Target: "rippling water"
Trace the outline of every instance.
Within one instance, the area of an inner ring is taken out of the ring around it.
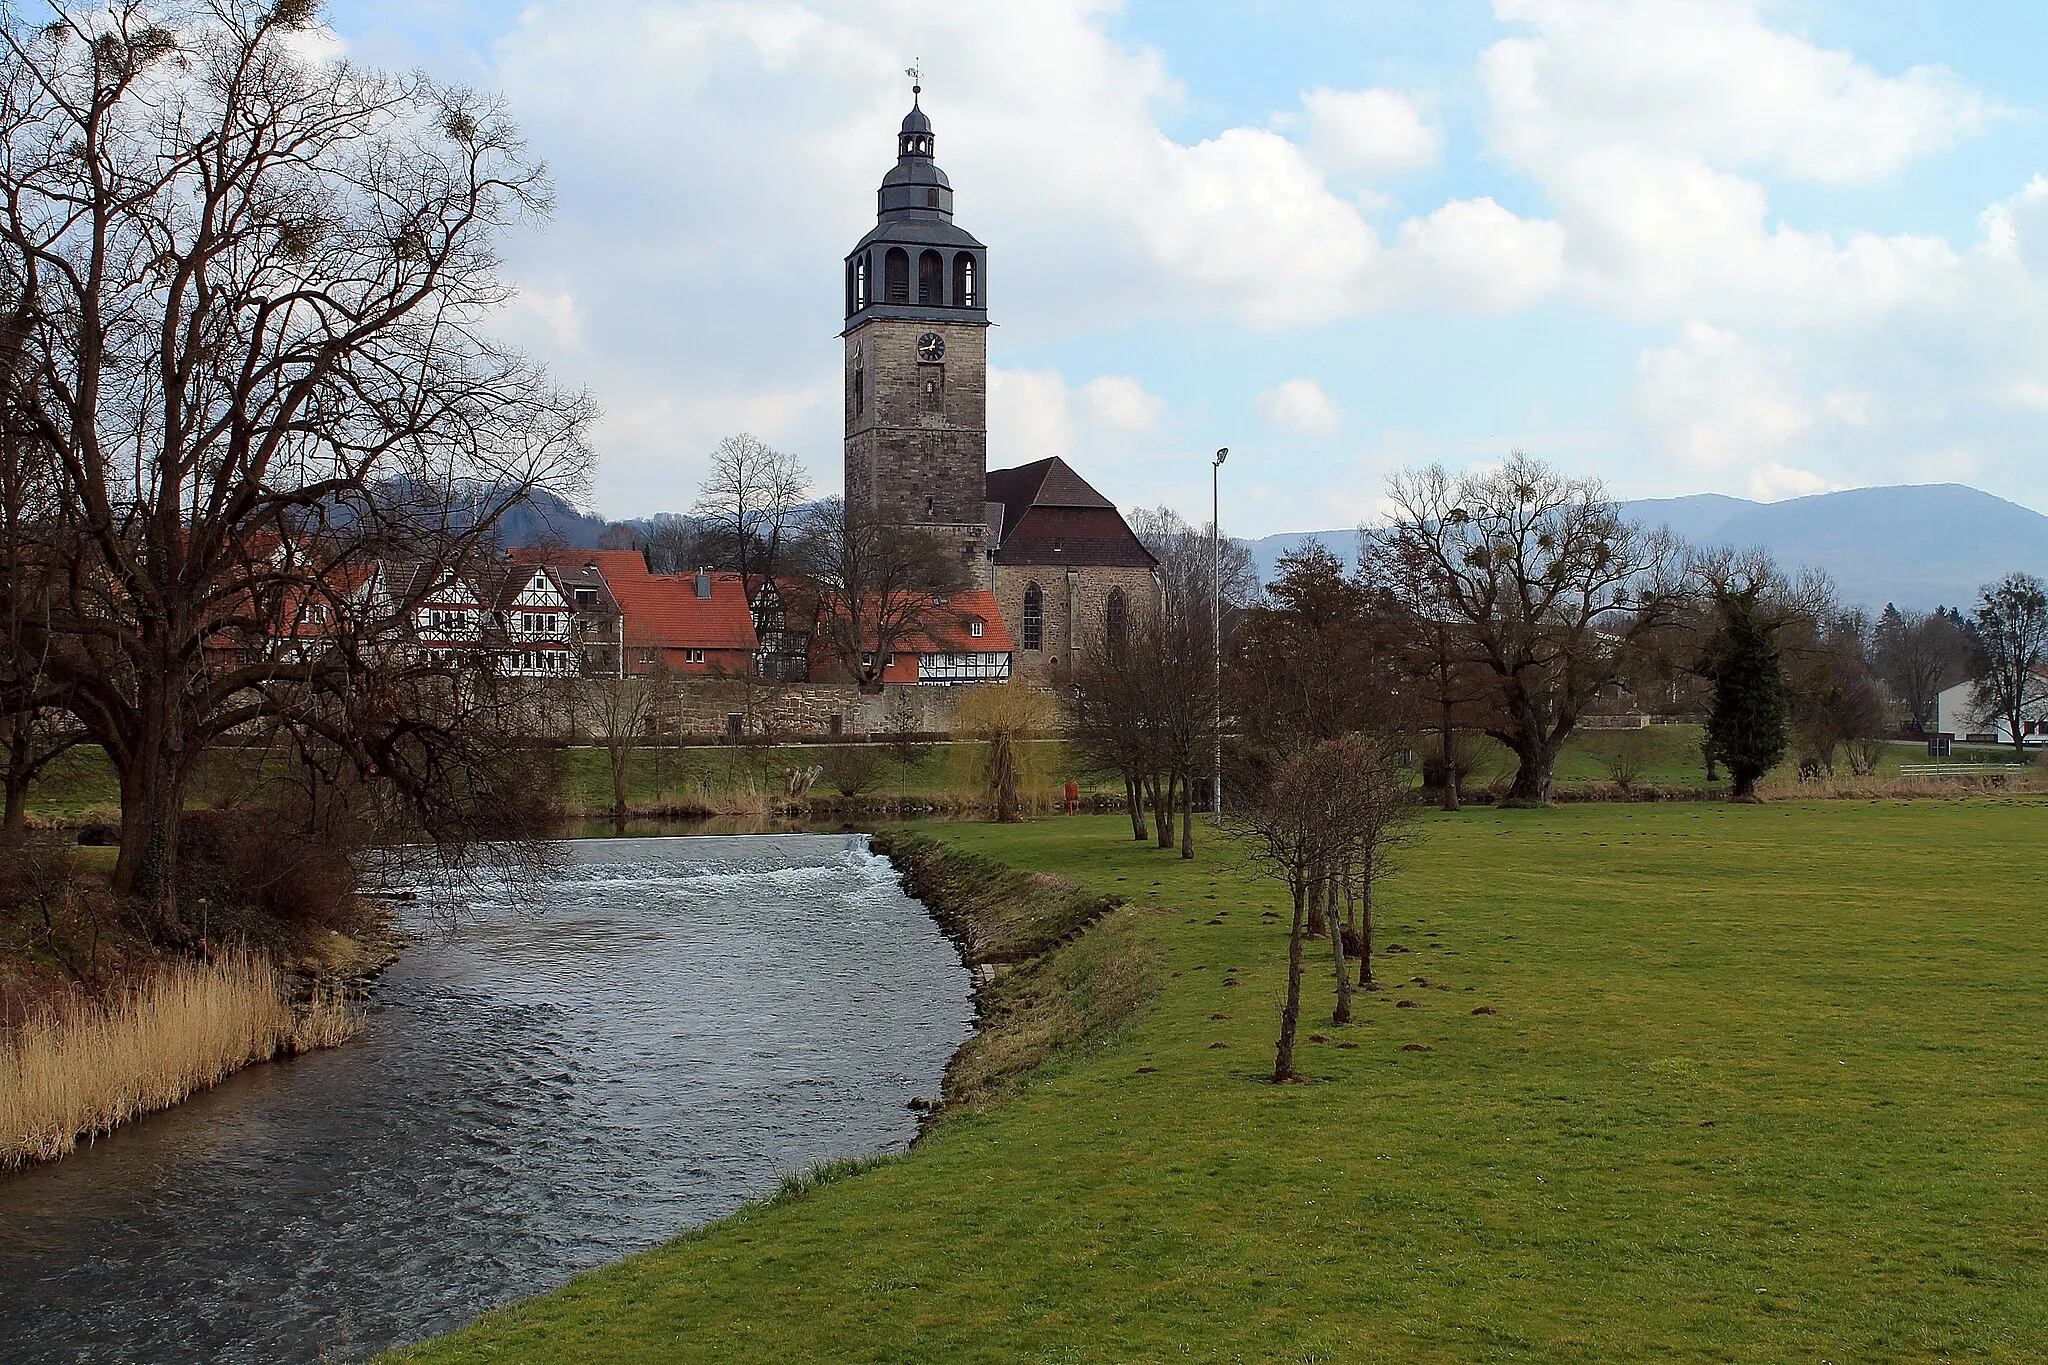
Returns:
[[[8,1361],[271,1362],[355,1359],[454,1327],[479,1312],[723,1215],[773,1188],[781,1174],[827,1159],[903,1146],[915,1133],[907,1099],[936,1095],[944,1063],[970,1027],[967,972],[920,906],[901,895],[887,866],[850,835],[579,842],[571,870],[544,890],[540,914],[483,909],[453,932],[429,931],[380,982],[366,1035],[338,1050],[251,1069],[54,1166],[0,1178],[0,1358]]]

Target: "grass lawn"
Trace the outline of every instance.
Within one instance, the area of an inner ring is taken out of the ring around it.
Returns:
[[[401,1357],[432,1362],[697,1361],[1741,1361],[2040,1360],[2048,1329],[2048,801],[1576,806],[1427,817],[1424,840],[1384,892],[1382,977],[1404,984],[1362,1003],[1362,1024],[1330,1029],[1326,949],[1309,981],[1303,1067],[1321,1083],[1275,1089],[1252,1078],[1269,1068],[1284,975],[1285,931],[1261,916],[1283,900],[1210,847],[1194,865],[1132,843],[1121,815],[935,830],[965,848],[1129,896],[1128,917],[1165,952],[1166,990],[1117,1042],[1046,1067],[1006,1105],[954,1118],[907,1159],[729,1219]]]

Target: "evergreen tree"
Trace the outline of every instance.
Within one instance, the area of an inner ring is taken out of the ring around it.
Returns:
[[[1713,696],[1706,736],[1719,760],[1728,767],[1733,781],[1732,800],[1754,800],[1757,781],[1782,759],[1787,749],[1790,705],[1782,662],[1775,637],[1782,623],[1763,607],[1756,591],[1723,592],[1716,595],[1718,627],[1706,646],[1699,670],[1712,684]]]

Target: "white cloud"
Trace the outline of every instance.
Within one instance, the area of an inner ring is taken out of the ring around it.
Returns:
[[[1396,91],[1380,88],[1345,91],[1319,88],[1303,96],[1303,105],[1309,120],[1308,146],[1317,163],[1331,172],[1379,175],[1415,170],[1435,164],[1441,151],[1442,135],[1425,121],[1414,103]]]
[[[1411,219],[1401,227],[1392,255],[1399,268],[1388,273],[1400,282],[1392,297],[1418,306],[1431,301],[1473,312],[1506,312],[1534,304],[1557,287],[1564,276],[1565,234],[1556,223],[1517,217],[1490,198],[1452,201],[1424,218]]]
[[[1154,430],[1165,407],[1165,400],[1144,390],[1135,379],[1125,376],[1104,375],[1098,377],[1082,387],[1078,394],[1093,419],[1118,431],[1142,432]]]
[[[1256,395],[1254,406],[1261,419],[1272,425],[1301,435],[1324,436],[1333,434],[1342,426],[1342,412],[1316,381],[1298,377],[1267,389]]]
[[[538,328],[558,346],[566,350],[581,346],[583,339],[582,320],[574,294],[568,291],[549,293],[534,289],[519,291],[508,310],[508,322],[515,331],[531,325]]]
[[[1662,454],[1696,468],[1712,470],[1767,462],[1810,431],[1815,423],[1783,356],[1774,354],[1733,332],[1690,322],[1672,346],[1645,351],[1638,360],[1635,402],[1639,418]]]
[[[1492,149],[1545,187],[1563,228],[1572,283],[1611,308],[1638,317],[1835,326],[1859,325],[1955,289],[1957,254],[1939,238],[1851,233],[1844,238],[1774,222],[1758,173],[1832,184],[1878,179],[1979,130],[2001,112],[1952,75],[1928,66],[1887,77],[1838,52],[1765,25],[1751,0],[1494,0],[1497,16],[1532,32],[1495,43],[1482,57]]]
[[[1617,141],[1690,149],[1718,165],[1767,169],[1802,179],[1833,183],[1867,180],[1893,173],[1912,160],[1975,133],[2000,112],[1942,67],[1919,66],[1897,77],[1881,76],[1852,57],[1765,25],[1751,0],[1494,0],[1497,17],[1535,30],[1531,36],[1506,39],[1487,50],[1482,64],[1498,122],[1498,146],[1525,166],[1540,166],[1585,145]]]
[[[1056,455],[1069,456],[1073,449],[1075,433],[1065,381],[1059,372],[1051,370],[991,369],[988,374],[989,468],[1011,467]]]
[[[1843,487],[1811,471],[1792,467],[1773,461],[1751,472],[1747,486],[1748,496],[1766,502],[1830,491]]]

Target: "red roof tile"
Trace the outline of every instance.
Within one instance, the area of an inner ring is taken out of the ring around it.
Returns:
[[[696,573],[653,575],[638,550],[552,550],[524,548],[509,552],[516,562],[596,564],[623,613],[626,646],[754,651],[758,644],[744,587],[737,572],[710,572],[710,596],[697,596]]]

